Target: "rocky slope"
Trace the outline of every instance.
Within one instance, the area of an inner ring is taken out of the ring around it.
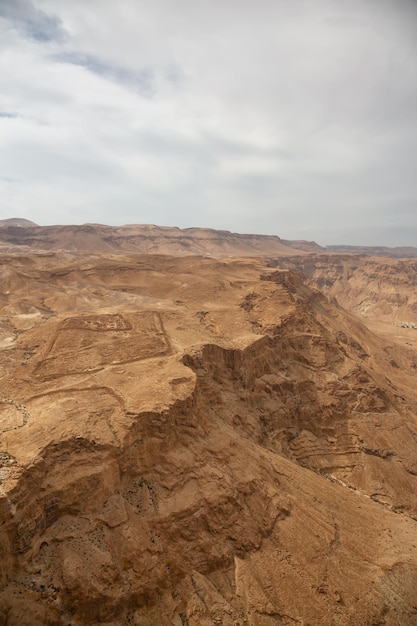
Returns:
[[[392,325],[401,326],[401,322],[408,321],[411,325],[417,323],[417,296],[416,283],[417,261],[412,259],[372,258],[360,255],[312,254],[304,258],[297,256],[284,259],[275,259],[270,262],[271,267],[287,268],[299,273],[306,283],[319,289],[330,298],[335,298],[337,302],[369,322],[382,321]]]
[[[9,626],[74,625],[272,626],[276,624],[343,625],[411,625],[417,622],[415,594],[417,567],[417,410],[414,389],[417,353],[396,344],[390,345],[293,271],[260,260],[136,255],[8,254],[1,257],[0,488],[0,624]]]

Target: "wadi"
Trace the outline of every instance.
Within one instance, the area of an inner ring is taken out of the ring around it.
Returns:
[[[142,225],[115,227],[99,225],[40,227],[23,219],[0,221],[0,626],[365,626],[409,626],[417,624],[417,250],[333,250],[308,242],[203,229],[182,229]]]

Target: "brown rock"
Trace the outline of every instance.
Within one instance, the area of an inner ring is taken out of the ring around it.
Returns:
[[[413,347],[372,331],[355,315],[330,300],[317,289],[319,265],[305,254],[302,268],[291,256],[278,268],[261,259],[247,259],[98,254],[41,253],[3,256],[2,265],[7,287],[2,293],[0,326],[3,339],[0,386],[0,622],[11,626],[57,624],[118,626],[156,624],[170,626],[308,624],[313,625],[416,624],[415,591],[417,567],[416,449],[417,433]],[[332,297],[329,275],[322,274],[326,293]]]

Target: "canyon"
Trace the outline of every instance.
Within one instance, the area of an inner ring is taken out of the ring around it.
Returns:
[[[173,229],[147,225],[118,227],[98,225],[39,227],[30,222],[4,220],[0,230],[0,626],[234,626],[312,626],[417,625],[417,403],[415,392],[417,369],[417,261],[412,256],[401,258],[331,251],[309,242],[202,229]]]

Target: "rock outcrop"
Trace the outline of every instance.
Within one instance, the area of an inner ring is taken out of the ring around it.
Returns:
[[[0,440],[0,624],[10,626],[87,626],[163,625],[170,626],[307,624],[312,625],[416,624],[417,527],[416,402],[413,391],[415,375],[411,354],[395,343],[389,347],[357,318],[311,286],[294,270],[270,267],[263,260],[119,256],[52,254],[2,256]]]
[[[398,326],[405,320],[410,324],[417,323],[417,293],[415,287],[415,280],[417,268],[417,262],[411,259],[371,258],[359,255],[314,254],[304,257],[298,256],[271,260],[271,266],[290,269],[299,273],[307,284],[318,289],[331,298],[335,298],[339,304],[358,315],[371,324],[382,322]]]

